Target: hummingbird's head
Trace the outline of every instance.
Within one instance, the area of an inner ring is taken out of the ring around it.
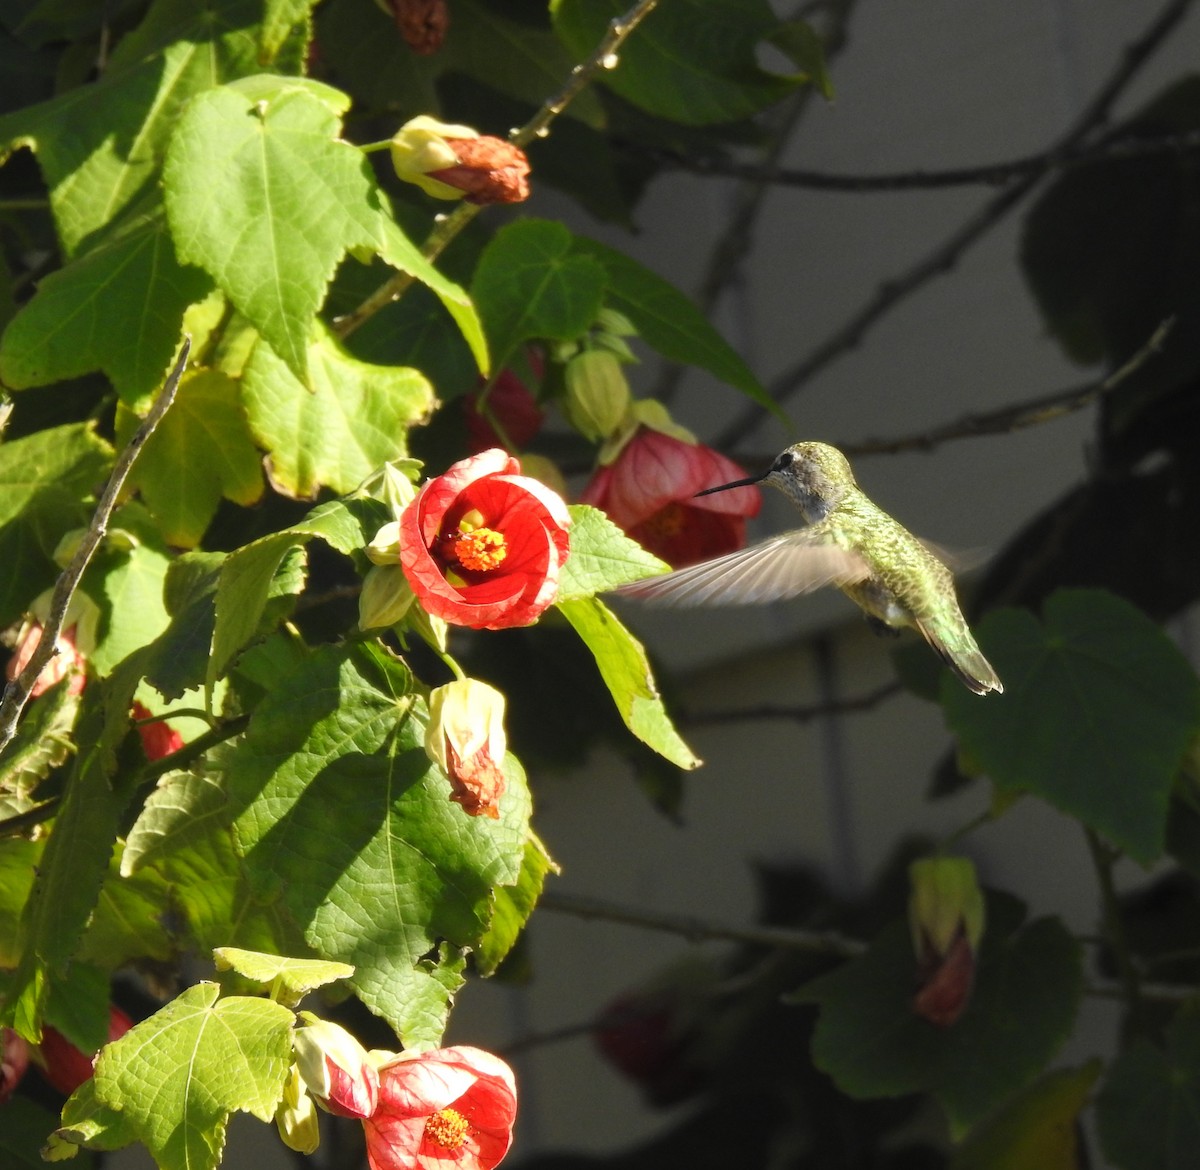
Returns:
[[[850,464],[844,455],[834,447],[818,442],[809,441],[794,444],[779,455],[769,468],[762,474],[703,490],[696,495],[703,495],[752,484],[767,484],[781,491],[793,501],[810,524],[823,519],[856,483]]]

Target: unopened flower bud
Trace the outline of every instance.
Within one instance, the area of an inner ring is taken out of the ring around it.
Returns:
[[[937,1026],[952,1026],[966,1009],[974,979],[975,957],[984,927],[984,902],[973,864],[965,858],[940,857],[917,860],[910,867],[910,885],[909,922],[917,961],[919,986],[913,1005],[915,1013]]]
[[[359,627],[364,630],[388,628],[404,619],[411,609],[415,596],[399,564],[387,564],[375,564],[366,574],[359,597]]]
[[[566,365],[564,375],[566,389],[565,412],[570,422],[586,438],[594,442],[609,438],[620,428],[628,413],[631,401],[629,387],[617,355],[606,349],[593,349],[576,354]]]
[[[322,1108],[340,1116],[360,1118],[372,1116],[378,1106],[379,1086],[378,1075],[366,1051],[352,1035],[339,1025],[304,1012],[300,1017],[307,1022],[295,1030],[293,1041],[296,1065],[304,1084]]]
[[[386,0],[386,6],[392,15],[405,41],[415,54],[425,56],[432,55],[440,48],[445,38],[449,23],[449,14],[446,0]]]
[[[387,505],[392,514],[397,518],[416,495],[415,481],[419,476],[421,462],[415,459],[403,458],[387,462],[365,479],[352,494],[353,497],[364,497],[377,500]]]
[[[519,148],[499,138],[481,135],[470,127],[443,123],[421,114],[407,123],[393,136],[390,147],[393,166],[399,178],[417,185],[428,194],[439,199],[461,199],[478,204],[520,202],[528,197],[528,160]]]
[[[365,549],[367,557],[376,566],[399,564],[400,534],[400,527],[398,519],[382,526]]]
[[[275,1114],[275,1120],[281,1139],[288,1148],[308,1156],[317,1150],[320,1141],[319,1120],[313,1100],[307,1092],[297,1067],[292,1065],[285,1083],[282,1097]]]
[[[502,768],[506,745],[504,726],[505,700],[502,694],[486,683],[472,679],[460,679],[432,690],[429,699],[429,720],[425,741],[426,752],[448,777],[451,784],[451,800],[460,804],[472,816],[484,815],[494,819],[499,818],[499,801],[507,785]]]

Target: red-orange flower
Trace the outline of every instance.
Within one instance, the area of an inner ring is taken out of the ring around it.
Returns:
[[[144,752],[148,761],[155,761],[180,750],[185,744],[179,732],[164,721],[159,720],[151,723],[136,723],[135,727],[142,743]],[[139,701],[134,700],[131,712],[134,720],[145,720],[152,718],[152,712]]]
[[[411,587],[427,613],[451,623],[478,629],[497,629],[531,624],[557,596],[559,574],[569,552],[569,513],[561,498],[538,481],[520,474],[520,463],[500,449],[490,449],[452,465],[447,472],[428,481],[400,516],[399,560]]]
[[[72,626],[61,632],[56,642],[56,651],[42,671],[31,690],[31,698],[37,697],[69,675],[68,694],[79,695],[84,688],[86,680],[84,658],[75,645],[76,627]],[[35,620],[27,623],[20,640],[6,667],[6,676],[9,681],[15,680],[32,658],[40,642],[43,630],[42,624]]]
[[[370,1170],[492,1170],[509,1150],[516,1110],[516,1086],[510,1067],[497,1057],[476,1047],[458,1046],[396,1057],[379,1067],[380,1097],[378,1110],[364,1122]]]
[[[761,506],[761,492],[752,486],[695,498],[700,490],[745,477],[745,471],[715,450],[642,425],[622,449],[612,464],[599,469],[583,492],[580,501],[598,507],[640,544],[677,569],[745,546],[745,519],[757,514]]]

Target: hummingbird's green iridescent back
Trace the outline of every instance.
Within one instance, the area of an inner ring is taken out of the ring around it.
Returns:
[[[875,504],[859,489],[847,458],[835,448],[819,442],[801,442],[786,449],[763,475],[712,488],[701,494],[762,482],[777,488],[794,501],[807,526],[716,559],[623,587],[618,592],[650,600],[679,604],[730,604],[768,601],[809,591],[827,583],[837,585],[874,621],[892,629],[914,627],[969,689],[981,695],[1004,687],[975,642],[958,603],[951,571],[927,546]]]

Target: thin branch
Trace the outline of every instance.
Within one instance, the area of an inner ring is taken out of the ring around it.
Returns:
[[[1092,829],[1084,827],[1085,837],[1099,884],[1101,896],[1103,931],[1117,967],[1121,991],[1120,997],[1131,1015],[1136,1014],[1142,1002],[1141,979],[1129,947],[1121,907],[1114,880],[1113,871],[1118,856]]]
[[[1044,175],[1051,172],[1101,160],[1124,159],[1163,154],[1186,154],[1200,149],[1200,130],[1183,133],[1141,138],[1115,138],[1094,146],[1076,146],[1056,151],[1045,151],[1015,159],[967,167],[880,174],[841,174],[778,166],[771,162],[742,162],[726,157],[692,156],[676,150],[623,140],[618,144],[628,152],[648,156],[661,166],[699,175],[733,178],[762,185],[854,193],[929,190],[978,185],[1001,186],[1020,177]]]
[[[657,5],[658,0],[639,0],[624,15],[611,19],[605,34],[590,57],[573,68],[568,78],[556,94],[549,98],[527,123],[510,134],[508,140],[521,148],[534,140],[548,136],[551,122],[599,75],[619,64],[619,52],[627,38]],[[347,337],[383,308],[400,297],[416,280],[411,274],[400,272],[386,282],[357,307],[334,322],[333,330],[341,338]],[[421,250],[427,260],[433,261],[481,210],[480,206],[463,202],[451,213],[439,217]]]
[[[655,912],[638,907],[624,906],[597,899],[558,892],[546,892],[537,903],[540,908],[588,919],[599,919],[681,936],[692,942],[723,940],[781,949],[820,953],[848,958],[863,954],[867,944],[834,932],[807,931],[759,926],[742,926],[719,923],[691,916]]]
[[[952,270],[966,250],[989,232],[1038,185],[1043,176],[1039,173],[1017,178],[908,270],[881,284],[873,296],[797,365],[780,375],[768,389],[775,401],[783,401],[809,383],[822,369],[860,344],[867,331],[901,302],[934,277]],[[1193,0],[1171,0],[1137,40],[1127,47],[1116,69],[1064,135],[1047,151],[1051,154],[1072,150],[1106,122],[1117,97],[1187,12]],[[732,448],[761,421],[761,407],[749,406],[718,436],[713,445],[724,450]]]
[[[858,697],[801,706],[784,706],[764,705],[759,707],[701,712],[676,712],[676,720],[681,726],[698,727],[752,721],[783,719],[802,724],[834,714],[855,713],[871,710],[886,699],[900,692],[901,684],[896,680]]]
[[[1173,317],[1162,322],[1148,341],[1120,368],[1102,380],[1009,405],[992,412],[965,415],[954,421],[920,432],[892,439],[870,439],[838,445],[847,455],[888,454],[912,450],[930,450],[944,442],[958,439],[1008,433],[1053,421],[1090,405],[1123,383],[1151,358],[1160,352],[1175,321]]]
[[[49,614],[32,657],[18,677],[6,686],[0,708],[0,752],[12,741],[20,716],[43,669],[55,654],[69,604],[91,559],[107,532],[107,526],[134,462],[172,403],[190,351],[191,338],[185,335],[179,356],[160,394],[147,415],[119,456],[95,510],[92,520],[69,564],[57,580],[51,601]]]
[[[724,292],[741,280],[745,262],[752,245],[759,216],[770,188],[770,182],[755,176],[747,176],[734,198],[734,205],[727,216],[727,226],[711,249],[706,269],[696,296],[698,307],[706,317],[711,315]],[[775,166],[790,140],[791,135],[814,96],[814,87],[810,85],[798,91],[784,106],[778,117],[761,165],[769,169]],[[829,26],[822,37],[826,59],[830,60],[840,52],[846,43],[848,27],[855,0],[837,0]],[[671,364],[664,369],[651,396],[667,402],[676,391],[685,371],[683,365]]]

